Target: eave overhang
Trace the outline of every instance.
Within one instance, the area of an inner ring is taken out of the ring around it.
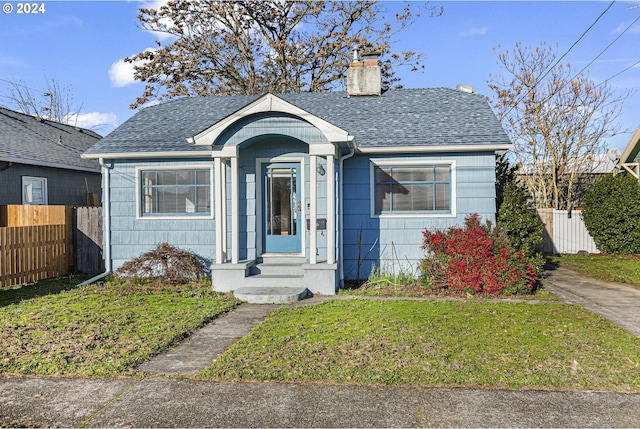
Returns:
[[[360,146],[356,145],[357,152],[365,154],[369,154],[414,153],[434,153],[457,152],[475,152],[498,151],[513,149],[513,144],[468,144],[466,145],[454,144],[452,145],[416,145],[394,146]]]
[[[0,156],[0,161],[7,162],[44,167],[55,168],[76,171],[99,173],[101,169],[97,166],[94,168],[89,167],[75,166],[67,164],[61,163],[36,160],[22,158],[6,156]]]
[[[83,154],[82,157],[89,159],[138,159],[179,158],[198,158],[211,157],[214,152],[210,150],[201,150],[197,151],[173,151],[151,152],[125,152],[101,153]]]

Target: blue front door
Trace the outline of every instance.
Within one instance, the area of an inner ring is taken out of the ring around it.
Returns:
[[[263,253],[301,253],[301,240],[300,215],[301,211],[299,163],[282,163],[275,162],[262,164],[263,191]]]

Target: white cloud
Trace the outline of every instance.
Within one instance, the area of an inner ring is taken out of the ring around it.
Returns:
[[[624,23],[621,23],[614,29],[614,33],[621,33],[625,31],[629,32],[630,33],[640,33],[640,24],[635,24],[630,27],[630,25],[628,21]]]
[[[460,36],[465,37],[482,36],[486,35],[488,31],[488,27],[475,27],[460,33]]]
[[[168,2],[168,0],[147,0],[143,1],[141,7],[148,9],[160,10],[162,6],[166,5]],[[166,33],[158,31],[148,30],[143,30],[151,34],[155,37],[161,42],[169,39],[176,38],[173,35]],[[167,18],[159,19],[159,24],[164,25],[170,28],[174,27],[173,25],[173,21]]]
[[[91,113],[69,113],[69,124],[75,126],[82,128],[95,130],[104,127],[117,127],[118,123],[117,116],[113,113],[89,112]]]
[[[134,78],[134,63],[129,63],[124,61],[124,59],[120,59],[112,64],[109,69],[108,73],[109,77],[112,87],[124,87],[132,84],[136,82]]]

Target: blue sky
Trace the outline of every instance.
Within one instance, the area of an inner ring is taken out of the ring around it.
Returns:
[[[504,1],[430,2],[444,7],[444,14],[437,18],[423,18],[408,30],[396,36],[398,47],[424,52],[424,72],[398,71],[406,87],[454,87],[461,83],[475,87],[482,94],[491,95],[487,85],[489,75],[505,74],[497,64],[495,47],[512,48],[517,41],[534,47],[544,41],[555,46],[560,55],[569,51],[563,61],[580,70],[604,51],[586,70],[596,84],[606,80],[619,91],[634,91],[627,100],[619,121],[622,128],[629,131],[609,140],[608,145],[623,149],[640,123],[640,20],[632,24],[640,15],[640,1],[616,1],[576,45],[572,46],[612,2],[608,1]],[[25,81],[35,95],[42,95],[48,79],[54,79],[62,86],[70,87],[75,107],[80,107],[82,126],[104,125],[96,130],[104,136],[135,113],[128,107],[142,91],[143,85],[132,81],[131,70],[122,64],[122,59],[152,47],[158,36],[136,27],[137,8],[154,2],[120,1],[43,1],[45,12],[36,14],[17,14],[18,2],[1,0],[4,12],[0,14],[0,105],[12,108],[7,98],[9,85],[6,81]],[[387,8],[402,8],[404,2],[386,2]]]

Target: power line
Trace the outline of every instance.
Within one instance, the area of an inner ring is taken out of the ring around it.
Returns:
[[[610,80],[616,77],[630,69],[640,64],[640,60],[639,60],[634,63],[615,74],[606,79],[596,86],[600,86],[605,84]]]
[[[638,16],[638,17],[610,43],[592,60],[575,75],[574,78],[579,75],[598,59],[601,55],[605,52],[625,34],[634,24],[640,20],[640,16]]]
[[[613,5],[615,4],[616,0],[613,0],[608,6],[595,20],[583,33],[571,46],[556,62],[553,66],[550,67],[547,71],[541,78],[542,79],[554,68],[559,64],[562,60],[585,36],[596,24]]]
[[[531,93],[531,91],[537,87],[538,83],[542,81],[568,54],[586,35],[597,23],[611,8],[616,2],[616,0],[613,0],[583,33],[555,63],[547,68],[547,70],[543,72],[531,89],[514,103],[505,113],[503,117],[508,116],[511,111]]]

